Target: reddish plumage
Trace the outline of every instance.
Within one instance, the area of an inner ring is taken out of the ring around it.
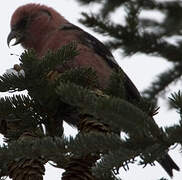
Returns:
[[[27,35],[21,43],[23,47],[27,49],[31,48],[35,49],[38,56],[42,56],[46,54],[50,50],[55,50],[73,41],[76,41],[79,50],[79,54],[73,61],[75,66],[92,67],[95,69],[98,75],[101,86],[105,86],[106,85],[111,74],[112,70],[106,62],[102,57],[95,53],[93,49],[85,45],[81,42],[79,38],[83,32],[75,29],[71,30],[64,30],[64,25],[72,25],[53,9],[42,5],[36,4],[27,4],[29,5],[22,6],[16,10],[12,17],[11,24],[12,28],[21,21],[24,17],[28,17],[28,27],[30,27],[23,32]],[[62,25],[63,29],[61,30]]]
[[[17,9],[12,16],[11,23],[11,28],[18,23],[23,19],[26,17],[28,18],[27,21],[31,23],[31,24],[27,30],[26,34],[30,36],[25,39],[27,40],[22,42],[22,46],[27,49],[28,48],[34,48],[36,51],[38,55],[44,55],[42,51],[43,47],[45,46],[45,42],[49,43],[50,49],[53,49],[50,47],[54,44],[52,42],[50,45],[50,39],[46,39],[46,38],[51,32],[51,37],[56,34],[52,32],[57,30],[61,23],[67,23],[67,21],[59,14],[54,10],[51,8],[42,5],[36,4],[28,4],[23,6],[22,6]],[[50,22],[50,17],[48,13],[46,12],[50,12],[52,17],[51,21]]]
[[[63,45],[65,45],[73,41],[76,41],[78,46],[79,51],[79,55],[75,57],[74,62],[74,66],[88,67],[92,67],[97,73],[100,84],[100,88],[104,88],[107,84],[112,71],[116,71],[121,68],[117,64],[109,50],[99,41],[95,38],[78,27],[68,22],[66,19],[53,9],[46,6],[41,5],[37,4],[28,4],[18,8],[14,13],[12,17],[11,24],[11,32],[8,37],[8,44],[10,43],[11,39],[16,38],[17,40],[15,44],[21,43],[23,47],[27,49],[32,48],[34,49],[39,57],[43,56],[50,50],[55,51]],[[125,87],[128,100],[130,99],[140,100],[141,97],[138,91],[127,75],[123,72],[124,81],[123,83]],[[179,168],[175,163],[169,156],[168,154],[165,154],[164,157],[159,160],[159,162],[164,168],[171,177],[172,175],[172,169],[180,170]]]

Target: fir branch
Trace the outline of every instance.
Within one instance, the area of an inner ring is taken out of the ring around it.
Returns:
[[[110,77],[110,80],[108,85],[106,89],[105,90],[106,94],[113,96],[118,97],[122,99],[126,99],[126,91],[124,85],[124,80],[123,73],[124,72],[120,71],[117,73],[113,72]]]
[[[77,49],[76,42],[73,42],[69,44],[64,46],[63,46],[55,52],[48,52],[40,61],[36,56],[35,52],[31,51],[33,50],[27,51],[25,51],[21,56],[20,60],[22,63],[22,68],[24,69],[26,76],[28,76],[32,78],[36,77],[36,78],[40,76],[40,77],[45,76],[52,70],[54,70],[57,65],[62,65],[67,61],[72,60],[77,54],[78,56],[78,51]],[[33,67],[35,68],[32,68]]]
[[[158,114],[158,110],[161,108],[157,106],[156,103],[152,102],[154,101],[149,101],[149,100],[143,97],[141,97],[140,101],[132,101],[132,105],[133,104],[135,105],[151,117],[156,116],[154,115]]]
[[[65,144],[63,139],[57,138],[46,137],[40,139],[24,141],[15,141],[8,144],[10,145],[3,145],[0,149],[0,160],[1,158],[0,165],[0,169],[2,169],[3,174],[6,174],[7,168],[8,163],[12,162],[14,160],[19,160],[23,158],[26,158],[35,159],[39,157],[43,157],[47,160],[53,161],[58,163],[61,162],[61,168],[64,167],[67,162],[66,149],[64,148],[64,144]]]
[[[106,41],[106,45],[111,49],[119,48],[123,48],[124,52],[124,55],[132,55],[139,52],[144,53],[148,55],[158,56],[166,58],[169,61],[176,62],[180,61],[180,60],[182,56],[182,52],[180,51],[181,47],[181,45],[177,46],[173,45],[162,39],[161,35],[159,34],[144,32],[140,32],[140,31],[139,27],[136,31],[137,26],[138,27],[136,20],[132,20],[134,22],[132,23],[128,23],[127,26],[123,26],[119,24],[114,24],[100,17],[100,15],[92,15],[94,14],[89,15],[85,13],[81,14],[86,18],[81,20],[80,21],[80,22],[94,29],[94,31],[95,31],[104,35],[107,35],[115,39]],[[131,22],[131,17],[127,20]]]
[[[79,20],[82,24],[84,24],[89,27],[93,29],[95,31],[104,35],[109,35],[111,37],[118,37],[120,33],[121,29],[124,30],[124,26],[120,25],[116,25],[113,23],[112,23],[107,19],[102,18],[101,16],[96,14],[92,14],[82,13],[82,14],[84,18],[83,18]],[[94,23],[94,27],[93,25]]]
[[[104,177],[104,172],[108,172],[114,168],[118,169],[122,164],[126,165],[129,163],[133,163],[133,158],[141,153],[141,148],[132,150],[132,145],[129,149],[125,147],[127,147],[127,143],[123,142],[119,140],[119,136],[114,135],[109,138],[101,134],[99,135],[95,135],[91,133],[89,136],[82,135],[75,139],[71,138],[45,137],[38,139],[15,141],[8,144],[10,145],[3,145],[0,149],[0,169],[5,172],[8,163],[15,159],[28,158],[33,159],[38,157],[42,157],[48,161],[52,161],[56,163],[59,168],[64,168],[68,162],[69,158],[73,155],[82,156],[82,152],[88,153],[91,151],[93,153],[101,149],[95,146],[97,148],[93,151],[91,150],[95,147],[89,148],[94,145],[91,140],[90,145],[88,140],[94,138],[97,145],[100,143],[103,145],[99,145],[102,149],[105,145],[104,151],[109,150],[109,154],[105,154],[102,159],[92,171],[97,175],[102,174]],[[150,146],[155,146],[151,143],[146,152],[147,154],[154,153],[153,149]],[[153,160],[155,160],[160,154],[156,152]],[[111,143],[112,139],[115,141]],[[123,147],[122,144],[126,144]],[[85,145],[89,145],[87,148]],[[107,143],[107,139],[109,140]],[[118,143],[120,144],[118,147]],[[94,136],[91,138],[89,137]]]
[[[142,94],[149,100],[151,101],[157,98],[160,94],[160,93],[165,92],[166,88],[172,83],[176,82],[181,76],[181,72],[182,64],[180,63],[176,63],[172,68],[160,74],[157,79],[153,82],[152,83],[150,87],[145,90],[144,90]]]
[[[0,99],[0,114],[1,124],[0,131],[6,138],[11,140],[16,139],[26,130],[30,129],[34,129],[39,125],[41,124],[42,118],[44,116],[40,116],[35,109],[36,105],[35,105],[33,100],[28,96],[22,95],[15,95],[11,97],[5,97]]]
[[[180,91],[176,92],[178,93],[172,93],[170,98],[169,96],[169,98],[170,101],[169,102],[171,106],[172,107],[176,109],[177,109],[181,116],[182,116],[182,92]]]
[[[97,88],[99,85],[98,78],[96,72],[91,68],[83,68],[79,67],[81,68],[74,68],[61,74],[61,76],[58,81],[61,80],[63,82],[71,82],[81,86],[86,87],[90,89]]]
[[[147,164],[159,159],[172,144],[170,144],[170,140],[168,139],[167,138],[165,142],[161,142],[147,138],[140,143],[134,139],[130,138],[123,140],[118,135],[114,134],[107,134],[109,135],[102,134],[91,133],[87,134],[78,134],[75,139],[71,137],[69,139],[69,144],[66,144],[69,150],[69,151],[74,152],[75,155],[79,156],[83,156],[86,154],[99,152],[104,155],[104,158],[110,157],[107,152],[110,152],[112,157],[117,152],[122,154],[121,158],[116,162],[114,159],[113,162],[117,164],[118,161],[119,166],[122,163],[126,164],[127,161],[134,158],[135,157],[140,155],[143,159],[143,163]],[[109,167],[113,167],[110,163]]]
[[[151,0],[137,0],[135,1],[127,2],[123,4],[123,1],[117,2],[119,1],[114,2],[110,1],[110,10],[104,2],[101,7],[101,12],[92,14],[82,13],[83,17],[80,22],[91,28],[95,31],[103,35],[106,35],[113,38],[104,43],[111,49],[116,49],[121,48],[123,49],[122,53],[125,55],[132,55],[139,52],[149,55],[162,57],[166,59],[171,62],[175,63],[173,68],[166,72],[162,73],[157,80],[153,82],[151,86],[144,92],[149,98],[151,100],[156,99],[160,93],[160,92],[164,92],[168,85],[174,82],[180,78],[181,74],[179,70],[181,67],[181,59],[182,55],[181,50],[182,45],[180,40],[176,46],[170,43],[165,40],[166,36],[181,35],[181,30],[182,24],[180,20],[182,16],[182,2],[176,1],[159,2]],[[110,23],[112,22],[110,17],[105,18],[105,15],[102,14],[102,9],[106,8],[108,10],[104,14],[109,14],[114,12],[114,8],[111,7],[117,7],[115,8],[123,7],[125,8],[126,16],[125,15],[126,25],[122,25],[119,23]],[[156,23],[148,18],[141,18],[137,15],[143,10],[157,10],[165,15],[163,22]],[[150,27],[151,32],[144,29]],[[144,21],[149,24],[143,23]]]
[[[72,42],[67,45],[63,46],[55,52],[48,52],[43,58],[40,64],[39,68],[43,70],[42,72],[46,71],[46,73],[47,73],[52,70],[56,68],[55,67],[58,65],[60,66],[65,64],[63,63],[67,63],[67,61],[73,60],[73,58],[79,54],[79,52],[77,48],[77,44],[76,42]]]
[[[131,34],[133,33],[128,33],[126,37],[122,36],[122,44],[121,44],[124,50],[126,55],[132,55],[138,52],[144,53],[150,55],[163,57],[167,59],[169,61],[176,62],[180,61],[182,53],[178,50],[181,49],[181,44],[180,46],[176,46],[169,43],[160,37],[160,35],[152,33],[142,32],[144,33]],[[128,38],[130,35],[130,41],[127,40],[127,36]],[[138,46],[136,46],[136,43],[138,43]]]
[[[140,155],[141,160],[140,160],[139,164],[144,166],[145,168],[146,166],[146,165],[150,164],[151,166],[155,165],[154,162],[155,160],[159,162],[160,162],[163,156],[166,155],[166,151],[167,153],[169,146],[170,148],[170,144],[169,144],[165,142],[166,143],[161,144],[157,143],[153,143],[152,145],[152,143],[147,147],[143,149]]]
[[[57,88],[56,93],[60,96],[60,100],[73,106],[80,107],[84,112],[94,116],[95,118],[100,119],[104,121],[104,123],[109,124],[112,128],[117,129],[123,130],[127,133],[129,132],[142,135],[145,132],[150,137],[151,133],[158,134],[159,133],[159,129],[155,123],[154,122],[148,115],[144,113],[139,109],[126,101],[122,100],[118,98],[110,98],[102,96],[103,97],[97,97],[93,90],[93,92],[78,86],[74,84],[69,83],[65,84],[64,83],[60,83],[60,84]],[[115,123],[113,125],[113,118]],[[143,130],[141,133],[141,129]]]
[[[159,24],[158,25],[158,29],[163,31],[162,35],[165,36],[181,35],[181,30],[182,24],[180,20],[182,17],[182,12],[181,14],[182,6],[182,2],[178,1],[169,1],[165,2],[156,2],[155,5],[155,9],[158,10],[164,14],[165,16],[164,21]]]
[[[173,7],[178,7],[182,5],[182,3],[181,2],[177,0],[169,1],[162,1],[146,0],[136,0],[136,4],[137,3],[143,8],[146,10],[154,10],[154,9],[167,11],[169,9]]]
[[[123,5],[127,2],[129,1],[125,0],[115,0],[114,2],[109,0],[105,0],[105,2],[104,2],[102,7],[100,11],[100,12],[103,18],[104,16],[104,18],[108,17],[111,12],[115,11],[118,7]]]
[[[118,150],[118,148],[128,149],[127,148],[127,144],[126,142],[121,140],[119,136],[115,134],[108,134],[96,133],[92,133],[84,134],[80,133],[74,138],[70,137],[69,140],[69,144],[67,144],[68,148],[71,151],[76,152],[73,154],[83,156],[90,153],[96,153],[98,152],[103,153],[109,151],[107,150],[113,151]]]
[[[78,0],[82,5],[86,5],[90,3],[99,3],[103,0]]]
[[[59,49],[55,52],[50,52],[40,60],[36,55],[34,51],[30,50],[23,53],[20,59],[21,63],[22,62],[21,66],[25,72],[25,77],[21,83],[25,86],[30,96],[36,103],[35,102],[38,111],[39,108],[39,113],[42,111],[47,114],[54,114],[57,109],[58,104],[62,104],[56,100],[57,98],[54,91],[56,84],[47,78],[49,72],[52,71],[56,70],[56,67],[58,67],[62,65],[68,61],[73,59],[78,53],[76,42],[69,43],[71,44],[66,45]],[[89,70],[87,74],[91,73]],[[43,110],[40,110],[41,106]]]
[[[25,77],[21,76],[18,76],[14,74],[5,74],[1,76],[0,77],[0,92],[5,92],[10,91],[8,92],[22,91],[26,89],[26,87],[24,83]]]
[[[1,118],[5,115],[7,115],[11,113],[22,112],[30,111],[33,109],[31,109],[33,104],[34,104],[30,97],[25,95],[14,95],[11,97],[6,96],[2,98],[0,98],[0,108],[1,106],[0,110]]]
[[[67,146],[68,150],[78,157],[83,156],[90,153],[96,153],[100,152],[103,155],[100,162],[99,160],[96,166],[97,167],[93,167],[93,172],[95,176],[101,178],[109,176],[111,171],[115,172],[122,166],[123,168],[128,169],[128,165],[135,162],[134,159],[135,157],[140,155],[143,160],[139,163],[142,165],[152,164],[156,160],[160,161],[160,159],[166,151],[171,144],[158,144],[158,142],[150,141],[142,141],[142,145],[128,139],[124,141],[119,138],[119,136],[115,134],[110,134],[106,135],[102,134],[88,133],[90,134],[78,134],[75,139],[70,136]]]
[[[114,174],[118,174],[119,168],[122,167],[128,169],[128,164],[130,163],[134,163],[134,157],[137,156],[138,152],[128,151],[125,149],[123,150],[119,148],[119,149],[113,152],[109,152],[108,154],[103,156],[103,157],[96,165],[96,167],[93,167],[93,173],[97,175],[106,173],[112,171],[116,173]]]
[[[167,127],[166,126],[165,131],[168,137],[168,142],[172,145],[176,143],[182,144],[182,139],[181,135],[182,131],[182,123],[180,120],[180,125],[175,125],[171,127]]]
[[[182,144],[182,140],[181,136],[182,130],[182,96],[181,91],[176,92],[178,93],[173,93],[169,99],[170,100],[169,102],[171,106],[172,107],[176,109],[180,116],[180,118],[179,125],[174,125],[170,127],[166,127],[165,130],[166,134],[168,138],[168,142],[172,145],[173,144],[178,143]]]

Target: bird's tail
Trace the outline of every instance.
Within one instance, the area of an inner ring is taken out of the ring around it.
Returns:
[[[177,170],[178,172],[180,170],[178,166],[176,164],[168,154],[167,154],[163,156],[161,160],[160,158],[160,161],[158,161],[160,164],[165,170],[169,175],[171,178],[173,175],[173,169]]]

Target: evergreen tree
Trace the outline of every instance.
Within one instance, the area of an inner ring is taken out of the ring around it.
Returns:
[[[151,117],[156,114],[158,108],[147,100],[143,98],[138,102],[128,101],[123,83],[122,72],[112,74],[109,85],[106,89],[102,90],[97,89],[98,80],[95,71],[89,68],[76,68],[67,70],[50,78],[52,71],[57,65],[62,66],[66,65],[67,61],[71,61],[78,53],[75,43],[71,43],[54,53],[50,52],[44,57],[40,61],[32,50],[24,52],[20,58],[21,64],[13,68],[17,71],[23,70],[26,75],[5,74],[0,77],[0,92],[14,92],[27,90],[29,95],[15,95],[11,97],[0,98],[0,131],[5,137],[7,143],[0,148],[0,177],[9,176],[14,180],[43,179],[44,171],[44,164],[49,161],[53,161],[56,167],[66,170],[62,176],[62,180],[67,180],[71,179],[78,180],[82,179],[89,180],[104,180],[119,179],[117,176],[120,167],[127,169],[130,163],[134,163],[137,156],[141,157],[141,165],[153,164],[155,160],[159,160],[174,143],[182,143],[181,135],[182,129],[181,124],[163,129],[159,128]],[[164,90],[166,86],[175,80],[180,77],[180,41],[178,46],[171,45],[164,38],[174,35],[180,35],[180,22],[173,22],[178,14],[179,21],[181,6],[180,2],[157,2],[149,0],[127,1],[104,1],[98,0],[89,1],[81,0],[86,4],[92,2],[99,3],[103,3],[100,14],[83,14],[85,18],[82,22],[95,30],[112,38],[106,43],[111,49],[122,48],[127,56],[139,52],[165,57],[168,60],[174,62],[173,68],[169,71],[160,75],[160,79],[152,84],[152,89],[144,91],[149,99],[157,98],[160,92]],[[152,20],[144,19],[140,19],[139,15],[142,9],[147,10],[152,10],[156,9],[165,13],[166,17],[162,23],[158,23]],[[126,25],[110,23],[108,15],[119,7],[123,7],[126,11]],[[62,122],[65,121],[74,124],[78,130],[77,136],[68,138],[64,137]],[[179,111],[180,117],[182,113],[182,94],[179,92],[173,94],[171,101],[171,105]],[[122,139],[119,135],[122,132],[126,133],[128,137]],[[176,27],[171,29],[171,24]],[[174,14],[174,8],[177,15]]]
[[[147,55],[161,57],[165,60],[174,63],[172,67],[166,71],[158,75],[158,79],[153,82],[150,87],[143,92],[144,96],[151,100],[157,100],[161,93],[166,90],[166,87],[180,79],[181,75],[181,45],[181,38],[180,40],[182,25],[181,21],[182,13],[182,2],[177,0],[169,1],[141,0],[121,1],[117,0],[113,1],[105,0],[77,0],[84,5],[88,5],[90,3],[100,4],[100,11],[93,13],[82,13],[83,17],[80,22],[87,26],[91,28],[95,31],[105,36],[110,37],[106,44],[111,50],[122,49],[122,55],[131,56],[137,53],[142,53]],[[159,21],[145,16],[146,12],[154,13],[158,12],[165,17]],[[121,10],[117,12],[119,17],[125,17],[123,22],[123,18],[117,23],[112,22],[112,15],[119,9]],[[176,40],[175,44],[170,43],[170,39]]]

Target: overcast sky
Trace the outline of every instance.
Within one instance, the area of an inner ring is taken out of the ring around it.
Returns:
[[[80,12],[83,11],[93,11],[93,6],[91,5],[87,10],[85,7],[81,7],[73,0],[38,0],[34,1],[26,0],[6,0],[1,4],[0,9],[0,15],[1,29],[0,33],[1,63],[0,74],[3,74],[7,69],[12,68],[14,64],[19,62],[18,57],[16,55],[20,55],[23,50],[19,45],[9,49],[6,43],[7,41],[7,36],[10,30],[9,22],[10,23],[11,16],[15,9],[21,5],[34,2],[44,4],[50,6],[54,8],[59,12],[67,19],[73,23],[83,28],[87,31],[92,32],[86,28],[78,23],[78,19],[81,17]],[[150,84],[156,75],[168,68],[169,68],[171,64],[159,58],[152,57],[148,57],[144,55],[136,55],[130,58],[122,58],[119,50],[116,52],[114,52],[114,56],[123,69],[129,76],[137,87],[141,91]],[[163,169],[156,163],[156,166],[151,168],[149,164],[146,168],[135,165],[130,165],[130,171],[125,172],[122,168],[120,172],[120,177],[124,180],[133,180],[137,179],[144,180],[156,180],[162,177],[169,178]],[[168,126],[178,122],[179,117],[177,113],[172,111],[169,111],[164,101],[160,101],[160,112],[155,118],[157,122],[160,126]],[[53,168],[46,166],[47,168],[46,174],[44,178],[46,180],[60,180],[61,174],[59,169]],[[170,154],[180,167],[182,168],[182,157],[179,153],[179,148],[175,148],[175,150],[171,150]],[[75,134],[75,130],[72,129],[66,126],[65,128],[66,134]],[[178,173],[174,173],[174,177],[173,180],[181,180],[182,172]],[[172,91],[176,91],[176,87],[168,87]],[[93,33],[98,38],[103,41],[102,37],[97,35]],[[152,15],[156,18],[156,13]],[[15,55],[9,55],[12,53],[17,54]],[[0,95],[3,96],[4,94]]]

